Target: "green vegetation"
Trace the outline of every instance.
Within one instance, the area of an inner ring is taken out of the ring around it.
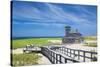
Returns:
[[[84,37],[84,40],[97,40],[97,37],[95,36],[88,36]]]
[[[85,37],[84,38],[85,42],[86,42],[84,46],[95,47],[97,47],[97,42],[96,44],[97,38],[96,36],[87,36]]]
[[[12,48],[14,49],[15,48],[19,48],[24,47],[28,44],[32,44],[41,46],[46,45],[55,44],[47,41],[50,40],[62,40],[62,38],[30,38],[28,39],[22,39],[12,40]],[[57,42],[56,44],[58,44]]]
[[[13,54],[12,59],[12,65],[15,66],[20,66],[29,65],[38,64],[38,60],[40,59],[40,55],[39,57],[38,54],[32,53],[27,54],[29,53],[25,54]]]
[[[84,47],[85,46],[94,47],[97,47],[97,43],[85,43]]]
[[[47,41],[50,40],[62,40],[62,38],[29,38],[27,39],[20,39],[12,40],[12,48],[14,49],[15,48],[19,48],[24,47],[29,44],[29,45],[32,44],[40,46],[48,45],[55,44],[61,44],[59,43],[54,43]],[[92,41],[90,40],[95,41],[97,40],[97,37],[95,36],[87,36],[83,38],[85,39],[83,40],[88,41]],[[96,47],[97,45],[93,43],[93,45],[91,42],[90,44],[86,44],[86,46],[89,46]]]

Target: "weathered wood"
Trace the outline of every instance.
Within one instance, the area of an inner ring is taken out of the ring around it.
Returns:
[[[83,60],[85,63],[85,50],[83,53]]]
[[[46,55],[49,58],[49,60],[51,60],[51,61],[53,64],[57,64],[57,63],[67,63],[67,60],[73,61],[72,62],[79,62],[70,58],[68,58],[64,56],[62,54],[58,54],[58,53],[48,48],[42,48],[42,49],[46,49],[46,50],[44,50],[44,54],[47,54],[48,51],[51,51],[51,55],[48,54],[48,55]],[[52,56],[50,59],[49,56]],[[60,59],[63,58],[64,60]],[[51,59],[52,58],[52,59]],[[65,60],[65,61],[64,61]],[[64,61],[64,62],[63,61]]]
[[[71,56],[71,48],[70,50],[70,58]]]
[[[86,58],[91,59],[92,62],[93,60],[93,55],[97,55],[97,52],[84,51],[82,50],[72,49],[65,47],[40,47],[42,48],[36,47],[36,49],[34,45],[34,48],[32,45],[31,47],[27,46],[24,50],[23,48],[23,52],[30,51],[28,52],[32,52],[36,51],[34,52],[39,51],[44,55],[54,64],[63,63],[67,63],[68,61],[75,62],[79,62],[80,59],[81,61],[80,57],[82,57],[84,62],[86,61]],[[85,53],[89,53],[91,56],[90,57],[85,55],[87,54]],[[82,52],[83,54],[84,55],[81,54]],[[78,57],[77,58],[77,59],[74,58]]]
[[[56,65],[58,62],[58,54],[56,54]]]
[[[95,55],[97,54],[97,52],[85,51],[84,50],[70,49],[71,48],[61,47],[62,50],[59,51],[63,54],[67,55],[67,56],[72,57],[74,59],[77,56],[78,58],[77,60],[80,60],[80,57],[83,57],[83,60],[85,62],[86,60],[85,60],[87,58],[87,59],[94,59],[85,55],[87,53],[90,53],[92,55],[93,53]],[[80,52],[83,53],[83,55],[80,54]],[[77,54],[74,53],[77,52]],[[72,51],[73,51],[73,52]],[[92,54],[91,53],[92,53]]]
[[[78,49],[78,61],[80,58],[80,51]]]
[[[67,63],[67,59],[65,57],[65,63]]]
[[[91,52],[91,62],[93,58],[92,56],[93,54]]]
[[[67,50],[67,57],[68,55],[68,48]]]

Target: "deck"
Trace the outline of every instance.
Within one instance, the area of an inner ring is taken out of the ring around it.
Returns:
[[[97,52],[88,51],[73,49],[62,46],[45,46],[41,47],[33,46],[35,47],[31,46],[29,46],[23,49],[24,52],[39,52],[43,54],[43,55],[49,59],[52,64],[64,63],[68,63],[81,62],[98,61],[97,60]]]

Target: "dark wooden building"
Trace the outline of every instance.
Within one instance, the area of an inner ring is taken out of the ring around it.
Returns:
[[[82,43],[83,41],[82,34],[77,31],[79,30],[72,30],[70,26],[65,26],[65,35],[62,41],[64,43]]]

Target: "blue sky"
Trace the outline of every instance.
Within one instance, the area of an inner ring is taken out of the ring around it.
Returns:
[[[12,33],[13,37],[26,37],[33,36],[31,37],[47,36],[64,36],[64,26],[67,25],[71,26],[74,29],[78,29],[81,34],[83,34],[83,36],[95,36],[97,32],[97,8],[96,6],[82,5],[63,4],[52,3],[34,2],[17,1],[13,1],[12,18]]]

